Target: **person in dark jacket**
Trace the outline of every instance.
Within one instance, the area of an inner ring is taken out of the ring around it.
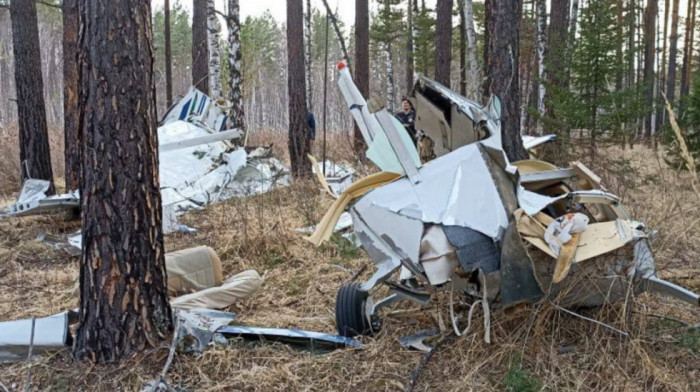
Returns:
[[[412,140],[415,146],[417,142],[417,138],[415,126],[415,111],[411,103],[408,99],[402,99],[402,110],[396,113],[395,116],[399,121],[405,128]]]
[[[308,137],[311,150],[313,149],[313,145],[315,140],[316,132],[316,125],[315,118],[312,112],[308,110],[307,114],[308,130]]]

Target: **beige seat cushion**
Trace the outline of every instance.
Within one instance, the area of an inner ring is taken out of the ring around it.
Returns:
[[[170,297],[187,294],[219,286],[223,283],[223,279],[221,262],[215,251],[211,248],[206,246],[202,246],[168,253],[165,256],[166,267],[168,279],[168,292]]]
[[[227,307],[238,301],[246,298],[258,291],[262,284],[263,280],[257,272],[253,270],[247,270],[236,275],[226,280],[223,285],[206,289],[201,291],[173,298],[170,301],[171,306],[183,309],[197,308],[222,309]]]

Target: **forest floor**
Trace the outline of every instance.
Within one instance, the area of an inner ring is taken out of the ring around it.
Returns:
[[[415,391],[528,391],[553,390],[610,391],[700,391],[700,310],[673,299],[643,294],[624,304],[612,304],[582,313],[629,333],[627,338],[597,324],[560,312],[547,303],[491,313],[491,344],[484,343],[481,315],[477,316],[476,329],[465,337],[445,341],[426,365],[417,381]],[[204,244],[213,247],[223,260],[224,277],[248,269],[257,269],[266,281],[255,296],[226,310],[236,313],[238,323],[254,326],[299,328],[335,334],[334,315],[336,290],[365,265],[371,264],[359,279],[367,278],[374,270],[367,255],[336,240],[317,249],[305,241],[293,229],[318,222],[330,203],[313,182],[299,182],[289,187],[250,198],[230,200],[184,216],[180,221],[198,229],[198,233],[166,236],[167,252]],[[434,326],[435,303],[425,316],[387,319],[379,335],[360,339],[365,347],[317,354],[276,343],[233,341],[228,346],[211,348],[200,355],[177,354],[166,377],[170,384],[188,391],[405,391],[424,353],[402,349],[397,338]],[[580,158],[602,177],[607,189],[621,196],[634,215],[659,232],[653,244],[661,277],[700,292],[700,203],[690,184],[690,176],[672,171],[663,162],[661,154],[640,146],[626,151],[614,146],[599,149],[593,162]],[[77,307],[76,285],[79,259],[53,250],[36,240],[39,233],[63,234],[78,230],[80,223],[57,215],[0,220],[0,320],[45,316]],[[72,360],[68,349],[35,358],[31,372],[33,391],[137,391],[148,381],[157,378],[165,363],[170,342],[165,340],[159,347],[142,352],[116,364],[96,365]],[[29,366],[27,362],[0,365],[0,381],[15,391],[23,388]],[[335,160],[350,159],[345,141],[336,140],[332,149]],[[277,153],[287,146],[281,138],[275,149]],[[440,308],[446,321],[446,309]]]

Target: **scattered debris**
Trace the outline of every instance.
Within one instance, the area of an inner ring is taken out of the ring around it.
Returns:
[[[432,329],[430,330],[426,330],[420,331],[412,335],[407,336],[399,338],[400,345],[407,349],[413,349],[425,352],[428,352],[435,346],[426,344],[426,340],[429,340],[439,336],[438,330]]]
[[[325,350],[349,347],[352,348],[361,348],[362,344],[354,339],[347,337],[317,332],[294,329],[266,328],[242,326],[226,326],[218,329],[217,332],[225,336],[234,337],[239,336],[248,339],[279,341],[297,346],[303,346],[313,351],[317,349]]]
[[[312,155],[307,155],[312,164],[312,170],[321,184],[324,190],[332,197],[337,199],[339,194],[352,184],[354,177],[355,171],[351,168],[347,166],[327,160],[320,164],[317,161]]]

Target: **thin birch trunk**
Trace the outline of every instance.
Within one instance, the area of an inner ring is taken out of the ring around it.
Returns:
[[[220,70],[221,57],[218,42],[221,29],[216,13],[214,0],[207,0],[207,37],[209,57],[209,94],[213,99],[217,99],[221,97]]]
[[[469,82],[468,89],[470,99],[479,100],[479,95],[481,80],[477,54],[476,34],[474,25],[473,10],[473,0],[464,0],[464,10],[467,33],[467,50],[469,62]]]
[[[545,61],[546,39],[545,31],[546,29],[546,0],[537,0],[536,6],[537,22],[536,21],[537,29],[537,43],[538,65],[538,77],[537,108],[539,117],[537,123],[537,134],[542,134],[542,119],[545,113],[545,102],[546,88],[544,83],[545,81]]]

